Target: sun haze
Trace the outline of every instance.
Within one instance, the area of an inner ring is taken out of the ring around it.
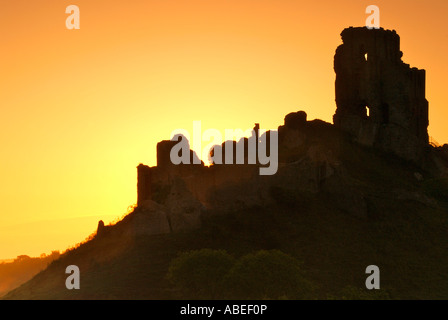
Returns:
[[[284,114],[304,109],[310,119],[317,118],[330,122],[335,111],[333,58],[336,47],[341,44],[340,31],[349,26],[365,25],[367,1],[230,0],[98,1],[77,0],[76,4],[80,9],[80,30],[68,30],[64,22],[68,16],[64,11],[71,1],[49,0],[30,1],[16,0],[1,4],[0,16],[2,49],[0,55],[1,138],[0,184],[0,258],[12,258],[21,254],[36,256],[81,241],[95,229],[98,220],[110,221],[126,212],[127,207],[136,202],[136,166],[140,163],[155,165],[157,141],[169,138],[174,129],[182,128],[191,131],[194,120],[202,120],[202,129],[252,128],[255,122],[265,129],[275,128],[283,122]],[[430,118],[429,134],[441,143],[448,142],[448,133],[445,129],[447,91],[444,86],[448,70],[445,54],[448,50],[448,32],[443,23],[448,7],[446,0],[412,1],[387,0],[374,3],[380,8],[381,27],[396,30],[400,36],[404,62],[427,71],[426,96],[429,102]]]

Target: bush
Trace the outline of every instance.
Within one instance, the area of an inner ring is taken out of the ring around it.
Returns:
[[[282,252],[275,250],[268,251],[262,250],[242,257],[239,261],[237,261],[226,277],[230,298],[235,299],[306,299],[312,296],[313,287],[310,282],[306,279],[300,262],[294,258]]]
[[[183,298],[194,299],[305,299],[312,297],[313,289],[311,282],[306,279],[300,262],[291,256],[277,250],[266,251],[262,250],[244,256],[235,262],[234,258],[222,250],[201,249],[203,250],[189,251],[181,254],[171,262],[168,273],[168,278],[180,292]]]
[[[220,298],[223,290],[223,281],[224,277],[234,263],[234,259],[226,251],[222,250],[201,249],[199,250],[185,252],[181,254],[171,262],[168,273],[168,278],[181,293],[185,298],[194,299],[215,299]]]
[[[448,179],[429,179],[425,181],[424,180],[423,186],[425,193],[430,196],[440,201],[447,201],[448,193]]]
[[[388,292],[384,290],[369,290],[365,288],[362,289],[351,286],[346,286],[341,292],[340,298],[337,300],[391,300],[390,296]]]

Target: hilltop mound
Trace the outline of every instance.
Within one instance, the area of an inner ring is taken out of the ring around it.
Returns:
[[[247,204],[215,212],[207,210],[201,214],[201,228],[162,234],[150,234],[135,231],[138,225],[143,231],[144,215],[151,215],[147,209],[138,208],[114,226],[106,226],[94,239],[67,253],[30,281],[8,294],[5,299],[161,299],[178,298],[179,294],[166,277],[170,261],[180,252],[203,248],[224,249],[236,257],[261,249],[278,249],[303,261],[305,270],[310,280],[318,286],[316,297],[323,298],[339,295],[345,286],[364,287],[366,265],[376,264],[381,268],[382,285],[392,298],[402,299],[411,298],[443,298],[448,296],[448,287],[443,280],[448,277],[446,251],[448,247],[448,205],[445,201],[448,194],[448,180],[435,178],[415,165],[400,158],[353,142],[346,133],[329,124],[317,120],[309,122],[299,130],[304,140],[297,148],[282,152],[282,156],[302,156],[302,160],[279,169],[279,184],[269,189],[270,204],[263,206]],[[79,266],[81,273],[81,290],[70,290],[65,289],[65,268],[72,264]],[[300,186],[284,180],[295,177],[305,183]],[[318,181],[308,178],[321,177]]]

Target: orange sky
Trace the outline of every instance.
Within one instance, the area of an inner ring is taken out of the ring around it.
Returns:
[[[399,32],[405,63],[427,70],[427,97],[430,107],[430,135],[441,143],[448,142],[448,132],[445,127],[448,111],[444,106],[448,96],[445,86],[448,65],[445,61],[448,43],[448,32],[444,22],[448,13],[448,0],[329,1],[267,0],[94,0],[13,0],[0,4],[0,97],[1,101],[0,132],[0,258],[12,258],[20,254],[36,255],[56,249],[61,250],[82,240],[95,230],[98,219],[104,219],[106,223],[124,214],[128,206],[136,202],[136,166],[141,162],[155,166],[156,142],[169,138],[173,129],[184,128],[191,132],[193,120],[202,120],[202,129],[251,128],[256,121],[264,128],[276,128],[290,111],[305,110],[310,119],[319,118],[330,122],[335,111],[333,57],[336,47],[341,44],[340,33],[345,27],[365,25],[365,8],[372,3],[381,8],[381,26]],[[80,6],[81,30],[67,30],[65,8],[72,4]]]

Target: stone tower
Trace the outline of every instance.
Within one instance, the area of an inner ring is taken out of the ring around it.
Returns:
[[[365,145],[377,147],[385,151],[393,153],[401,157],[418,163],[422,158],[425,148],[428,144],[428,102],[425,97],[425,71],[410,67],[401,60],[402,54],[400,50],[400,36],[394,31],[379,29],[368,29],[364,27],[355,28],[351,27],[344,30],[341,34],[343,44],[338,47],[334,59],[334,69],[336,73],[336,80],[335,85],[337,109],[333,119],[335,125],[350,133],[359,142]]]

